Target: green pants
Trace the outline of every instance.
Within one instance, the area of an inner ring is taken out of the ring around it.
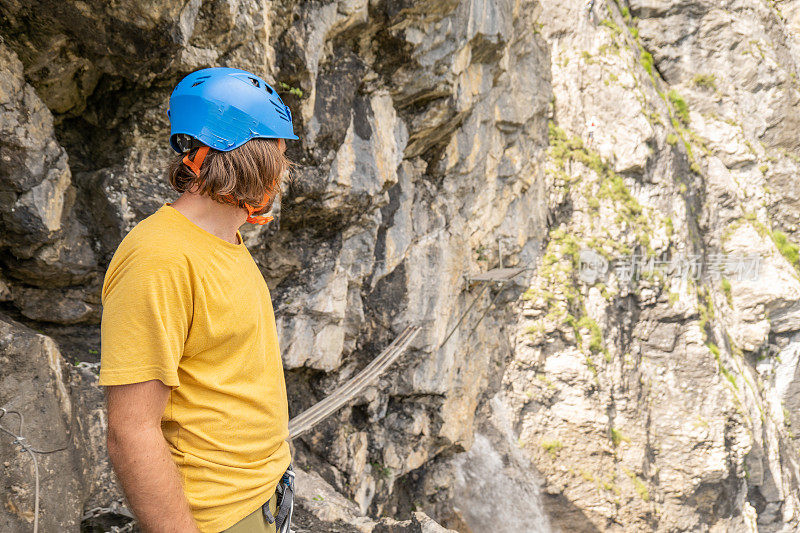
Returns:
[[[275,523],[269,524],[264,517],[261,506],[259,508],[229,528],[221,533],[276,533],[276,527]],[[277,494],[273,494],[269,501],[269,509],[274,517],[277,513]]]

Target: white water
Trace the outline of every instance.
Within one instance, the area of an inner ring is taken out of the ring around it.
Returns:
[[[492,437],[476,432],[474,444],[468,452],[460,454],[453,459],[455,471],[455,505],[467,524],[476,533],[486,531],[494,533],[551,533],[551,527],[542,506],[537,476],[531,462],[518,447],[502,403],[495,397],[491,402],[493,411],[491,427],[487,431]]]

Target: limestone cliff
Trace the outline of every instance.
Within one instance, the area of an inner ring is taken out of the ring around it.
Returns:
[[[800,527],[796,427],[800,422],[800,247],[800,187],[796,186],[800,148],[793,132],[799,123],[800,2],[756,0],[541,1],[525,0],[201,0],[134,2],[7,0],[0,4],[0,404],[22,411],[33,447],[64,444],[68,449],[41,457],[45,474],[40,521],[51,530],[78,530],[84,512],[121,499],[103,451],[102,395],[94,383],[99,354],[100,284],[112,252],[131,227],[174,196],[163,175],[169,157],[167,106],[170,90],[187,72],[213,65],[247,68],[272,81],[293,112],[298,140],[287,153],[299,164],[269,226],[248,228],[244,236],[273,293],[292,413],[297,415],[360,369],[410,323],[423,326],[411,349],[378,384],[294,444],[297,464],[309,472],[298,527],[311,531],[438,531],[426,514],[456,531],[793,531]],[[5,434],[0,440],[4,489],[0,523],[2,531],[28,531],[33,518],[33,479],[30,458]],[[473,281],[477,274],[500,267],[524,268],[506,283]],[[124,517],[111,513],[82,520],[86,532],[125,523]]]

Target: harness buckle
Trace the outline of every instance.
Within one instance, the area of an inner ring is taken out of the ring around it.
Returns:
[[[275,523],[277,533],[291,533],[290,526],[293,512],[294,496],[294,481],[295,475],[290,463],[286,471],[282,476],[276,488],[277,516],[273,516],[269,508],[269,501],[262,506],[262,511],[265,518],[270,524]]]

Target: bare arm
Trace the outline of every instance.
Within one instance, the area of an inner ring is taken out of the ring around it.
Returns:
[[[146,382],[106,387],[108,426],[107,442],[109,457],[131,508],[144,532],[151,533],[199,533],[185,496],[179,474],[162,433],[160,423],[169,396],[170,388],[157,379]]]

